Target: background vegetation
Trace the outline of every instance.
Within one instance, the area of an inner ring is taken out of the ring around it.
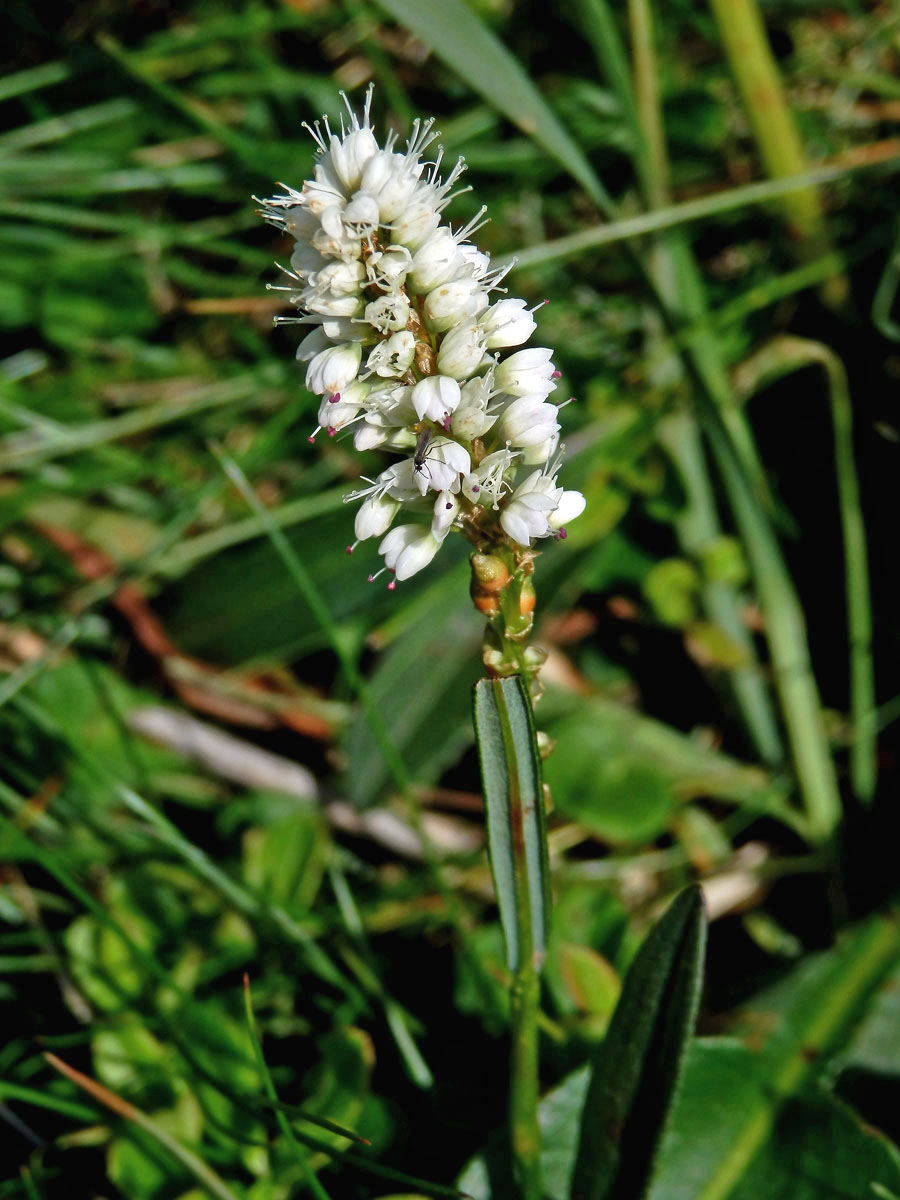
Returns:
[[[375,80],[379,129],[435,114],[449,160],[466,155],[472,188],[449,211],[459,225],[487,202],[492,220],[478,239],[498,259],[518,253],[511,294],[551,299],[538,321],[564,375],[567,482],[588,494],[588,511],[538,562],[539,642],[550,650],[538,720],[551,738],[553,929],[543,988],[542,1067],[546,1194],[566,1197],[588,1056],[603,1034],[635,948],[674,890],[701,878],[712,920],[701,1025],[650,1195],[653,1200],[900,1196],[900,929],[889,907],[896,890],[898,658],[896,556],[898,352],[896,174],[900,161],[900,16],[891,2],[770,0],[756,43],[753,3],[418,3],[359,0],[115,5],[11,6],[0,90],[0,743],[0,1121],[0,1197],[170,1199],[414,1195],[508,1195],[497,1145],[506,1103],[506,974],[484,847],[469,704],[483,630],[467,601],[465,551],[453,546],[395,595],[365,581],[373,556],[345,557],[353,516],[340,500],[361,470],[346,442],[307,443],[317,408],[294,361],[295,330],[272,330],[282,242],[257,219],[251,198],[310,174],[313,144],[301,126]]]

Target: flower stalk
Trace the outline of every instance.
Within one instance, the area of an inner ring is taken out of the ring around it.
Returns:
[[[389,590],[428,566],[450,534],[471,542],[471,600],[488,621],[482,658],[492,677],[476,687],[476,716],[491,859],[513,979],[511,1001],[510,1139],[520,1200],[541,1200],[538,1076],[539,973],[546,939],[549,894],[542,784],[531,706],[544,653],[528,645],[533,623],[535,542],[566,537],[565,525],[584,511],[584,496],[557,483],[564,454],[554,393],[560,376],[549,348],[525,346],[536,328],[535,312],[500,286],[508,268],[498,270],[469,239],[483,224],[484,208],[460,229],[441,222],[465,166],[462,158],[441,178],[442,149],[428,162],[422,157],[436,139],[431,121],[415,121],[404,152],[391,132],[380,147],[370,126],[371,88],[361,118],[348,106],[338,134],[325,118],[310,130],[318,149],[314,177],[263,202],[262,216],[295,239],[284,291],[299,315],[278,320],[311,327],[297,349],[309,390],[320,398],[317,427],[310,438],[351,433],[356,450],[385,449],[395,460],[344,499],[360,502],[349,552],[374,537],[384,564],[368,578],[389,574]]]

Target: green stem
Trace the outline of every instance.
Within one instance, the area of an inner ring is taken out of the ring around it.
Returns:
[[[698,392],[698,413],[722,476],[739,531],[749,557],[766,620],[767,634],[777,686],[803,801],[809,818],[811,836],[819,843],[828,841],[840,819],[841,807],[835,772],[822,718],[821,704],[809,657],[804,616],[773,530],[754,490],[716,405],[708,398],[718,390],[718,368],[701,353],[692,356],[691,363],[704,385]]]
[[[773,766],[783,762],[784,750],[767,687],[759,667],[750,635],[740,613],[737,594],[731,586],[717,582],[709,582],[703,585],[701,596],[704,609],[716,624],[743,653],[746,665],[737,667],[728,673],[728,682],[752,744],[762,761]],[[686,501],[675,521],[680,544],[690,554],[695,555],[721,534],[712,487],[707,468],[699,431],[695,419],[687,413],[675,413],[659,422],[657,435],[678,469],[686,494]]]
[[[762,162],[771,178],[781,178],[803,172],[806,168],[804,150],[783,89],[779,73],[756,0],[710,0],[731,70],[741,95]],[[811,187],[787,194],[780,203],[789,229],[803,257],[816,257],[828,248],[828,239],[818,192]],[[847,283],[844,275],[836,275],[825,285],[824,296],[830,303],[838,304],[847,298]]]
[[[813,340],[784,335],[775,339],[741,368],[742,375],[751,376],[748,394],[772,378],[813,364],[824,368],[829,384],[836,474],[844,554],[845,593],[850,661],[850,702],[852,733],[850,756],[851,780],[856,797],[865,802],[872,801],[876,784],[877,721],[872,650],[872,627],[866,535],[853,450],[852,421],[852,404],[845,370],[841,361],[826,345]]]
[[[668,158],[658,84],[659,72],[653,33],[653,14],[650,0],[629,0],[629,21],[632,46],[635,138],[643,148],[634,157],[648,207],[657,210],[670,203]],[[741,616],[739,596],[733,587],[722,583],[705,584],[702,594],[703,609],[739,648],[747,665],[729,672],[728,683],[752,744],[762,760],[772,766],[783,761],[783,751],[771,699],[757,662],[753,642]],[[663,420],[657,433],[678,468],[687,494],[687,501],[675,522],[681,547],[694,556],[722,533],[697,422],[683,413]],[[685,308],[685,316],[705,322],[707,312],[694,263],[677,230],[662,233],[653,245],[648,267],[660,290]],[[762,474],[751,435],[742,414],[730,407],[726,419],[732,423],[732,433],[743,444],[750,467]],[[700,336],[711,336],[708,327],[701,326]],[[628,89],[628,80],[622,77],[620,88]]]
[[[538,1103],[538,1039],[539,981],[530,954],[515,973],[511,990],[511,1065],[509,1114],[514,1166],[522,1200],[542,1200],[540,1157],[540,1134],[537,1117]]]

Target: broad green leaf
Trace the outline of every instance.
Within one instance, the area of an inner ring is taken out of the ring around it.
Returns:
[[[726,1196],[731,1200],[823,1200],[868,1200],[876,1194],[870,1185],[876,1182],[895,1191],[900,1185],[900,1162],[895,1149],[877,1132],[863,1127],[850,1109],[812,1087],[787,1100],[777,1112],[762,1148],[731,1182],[724,1182],[718,1165],[737,1149],[736,1133],[747,1126],[747,1105],[758,1116],[757,1100],[766,1094],[766,1078],[755,1051],[731,1038],[699,1039],[689,1052],[684,1081],[670,1128],[663,1145],[659,1171],[650,1194],[652,1200],[706,1200],[706,1196]]]
[[[684,1052],[692,1034],[701,988],[706,925],[701,890],[693,885],[678,896],[648,936],[630,968],[604,1042],[597,1052],[581,1119],[579,1144],[570,1193],[571,1200],[641,1200],[648,1182],[658,1144],[681,1073]]]
[[[486,813],[489,856],[505,939],[508,967],[515,972],[531,953],[537,962],[542,961],[546,947],[549,912],[549,870],[542,782],[530,698],[520,676],[504,679],[480,680],[474,690],[474,719]],[[522,944],[523,929],[529,929],[530,947]]]
[[[841,1055],[840,1070],[857,1070],[880,1075],[900,1076],[900,995],[900,971],[895,970],[882,984],[865,1018],[856,1031],[845,1053]]]
[[[792,1123],[781,1124],[781,1113],[808,1089],[852,1036],[873,996],[900,956],[900,930],[894,920],[878,916],[850,932],[834,949],[807,959],[777,985],[755,999],[743,1012],[736,1037],[695,1043],[689,1054],[685,1082],[663,1143],[657,1175],[650,1192],[650,1200],[748,1200],[745,1179],[759,1179],[757,1163],[778,1152],[772,1145]],[[858,1193],[835,1191],[835,1196],[870,1196],[863,1187]]]

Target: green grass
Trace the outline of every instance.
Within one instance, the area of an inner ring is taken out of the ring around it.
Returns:
[[[309,176],[314,148],[301,125],[374,84],[378,131],[435,114],[449,163],[463,153],[471,165],[448,217],[458,228],[486,202],[492,221],[477,236],[498,262],[517,261],[505,285],[541,308],[538,337],[561,368],[569,484],[586,492],[588,511],[537,563],[537,641],[553,651],[536,720],[550,738],[552,920],[540,1000],[542,1120],[564,1151],[541,1161],[547,1196],[565,1198],[578,1136],[573,1097],[643,934],[675,890],[699,877],[714,911],[704,1030],[777,976],[785,979],[771,1010],[804,1029],[837,1013],[815,1059],[792,1073],[761,1063],[756,1125],[726,1113],[746,1158],[699,1161],[721,1195],[741,1200],[827,1123],[852,1157],[832,1170],[898,1194],[894,1145],[870,1140],[869,1125],[896,1139],[900,1062],[886,1049],[878,1089],[859,1046],[894,1021],[889,984],[899,953],[882,914],[894,895],[897,597],[890,571],[896,491],[896,20],[879,6],[772,3],[763,7],[774,56],[742,63],[718,38],[714,5],[590,2],[562,8],[480,3],[192,4],[168,19],[163,10],[79,4],[53,27],[39,5],[17,9],[0,94],[0,1004],[6,1032],[0,1056],[0,1197],[63,1197],[77,1174],[87,1194],[143,1200],[421,1195],[502,1195],[509,979],[487,865],[470,715],[483,627],[468,601],[463,546],[449,545],[427,571],[393,594],[366,579],[375,559],[365,544],[348,559],[353,513],[340,497],[380,464],[339,439],[308,445],[317,407],[294,360],[295,330],[271,327],[284,242],[257,219],[253,198]],[[664,1144],[653,1200],[681,1197],[683,1145],[696,1154],[705,1080],[722,1090],[731,1041],[689,1055],[682,1143]],[[754,108],[753,69],[762,72],[791,129],[790,162],[777,157]],[[836,964],[876,946],[850,991],[826,964],[816,996],[803,983],[832,941]],[[167,745],[138,732],[163,707]]]

